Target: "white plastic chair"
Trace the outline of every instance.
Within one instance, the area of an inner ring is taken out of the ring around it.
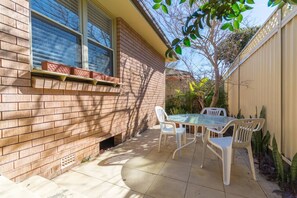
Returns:
[[[207,108],[203,108],[200,114],[204,114],[218,116],[227,116],[226,110],[224,108],[208,107]]]
[[[208,108],[203,108],[200,113],[200,114],[204,114],[216,116],[227,116],[226,110],[224,108],[210,107],[206,107]],[[203,139],[203,138],[205,131],[205,127],[202,127],[202,134],[198,136],[202,136],[202,141]],[[220,130],[224,127],[222,126],[220,127],[215,128],[215,130]],[[214,136],[214,134],[210,134],[213,136]],[[219,137],[222,137],[220,134]]]
[[[155,107],[155,113],[156,111],[157,118],[160,124],[160,130],[161,130],[159,139],[159,143],[158,152],[160,152],[162,138],[164,135],[164,141],[166,144],[167,138],[167,136],[176,136],[177,145],[177,149],[181,147],[181,140],[183,136],[184,144],[186,144],[186,129],[181,127],[181,124],[179,128],[177,128],[175,123],[166,121],[168,117],[165,111],[162,107],[158,106]]]
[[[228,123],[221,131],[216,130],[207,128],[206,136],[204,140],[202,155],[202,159],[201,168],[203,168],[206,149],[207,147],[222,160],[223,168],[223,179],[224,185],[230,185],[230,179],[232,159],[233,154],[232,153],[233,148],[242,148],[247,149],[249,158],[250,165],[254,181],[256,178],[255,174],[253,156],[251,146],[251,141],[253,132],[258,131],[264,126],[265,119],[261,118],[256,118],[254,119],[247,119],[233,120]],[[233,127],[233,135],[229,137],[224,137],[210,138],[210,132],[221,134],[223,134],[231,127]],[[219,155],[212,146],[222,151],[222,155]]]

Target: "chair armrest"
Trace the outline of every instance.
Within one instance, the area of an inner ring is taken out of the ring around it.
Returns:
[[[219,134],[223,134],[221,133],[223,132],[216,129],[212,128],[207,128],[207,130],[209,130],[211,132]]]
[[[176,124],[174,122],[170,122],[166,121],[162,123],[165,125],[170,125],[174,127],[175,128],[176,128]]]

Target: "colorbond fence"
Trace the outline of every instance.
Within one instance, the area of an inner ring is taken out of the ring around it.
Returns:
[[[280,150],[286,158],[290,160],[297,151],[297,6],[286,5],[281,9],[275,11],[240,54],[224,77],[226,85],[225,85],[228,96],[229,113],[235,115],[240,111],[246,117],[255,115],[256,107],[258,108],[258,114],[263,104],[266,108],[266,128],[276,137]]]

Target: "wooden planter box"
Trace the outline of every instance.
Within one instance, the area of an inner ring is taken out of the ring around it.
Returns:
[[[85,70],[80,68],[74,67],[72,67],[71,72],[72,76],[73,75],[89,78],[90,76],[90,72],[89,70]]]
[[[103,74],[98,72],[92,71],[90,71],[90,77],[95,79],[98,80],[105,80],[105,77],[107,77]]]
[[[71,67],[66,65],[56,63],[45,61],[43,62],[42,63],[42,70],[45,70],[59,73],[70,74],[71,72]]]
[[[105,75],[105,80],[110,82],[119,83],[120,83],[120,79],[116,77],[106,76]]]

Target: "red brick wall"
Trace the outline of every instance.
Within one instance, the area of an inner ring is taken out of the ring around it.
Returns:
[[[154,112],[154,105],[164,105],[164,59],[121,19],[117,19],[117,72],[123,84],[120,94],[116,93],[92,91],[83,91],[78,89],[62,90],[48,88],[44,82],[44,88],[32,88],[32,78],[30,70],[29,13],[29,4],[27,0],[0,0],[0,78],[1,82],[0,89],[0,173],[16,181],[20,181],[32,175],[38,174],[50,178],[62,173],[59,159],[75,152],[77,164],[85,157],[98,154],[100,141],[118,134],[122,134],[123,138],[128,138],[135,133],[141,131],[156,123]],[[81,83],[76,83],[76,87],[82,87]]]

